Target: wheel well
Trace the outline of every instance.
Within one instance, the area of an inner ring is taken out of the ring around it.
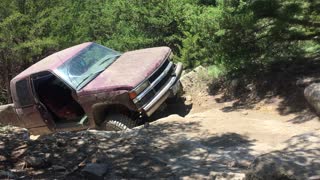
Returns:
[[[102,123],[105,119],[106,116],[111,113],[118,113],[126,115],[129,117],[132,115],[132,111],[129,110],[126,106],[119,104],[115,104],[111,105],[102,105],[98,107],[96,107],[93,113],[93,116],[96,124],[98,125]]]

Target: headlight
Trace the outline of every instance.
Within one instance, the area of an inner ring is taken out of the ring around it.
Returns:
[[[149,81],[146,81],[141,84],[137,86],[139,87],[137,87],[132,91],[134,91],[138,94],[139,94],[145,90],[150,84]]]
[[[133,99],[134,99],[142,92],[150,85],[149,81],[147,81],[143,82],[143,83],[139,85],[134,89],[130,92],[129,93],[130,98]]]

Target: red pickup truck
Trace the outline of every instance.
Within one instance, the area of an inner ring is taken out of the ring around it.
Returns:
[[[135,127],[141,118],[151,116],[167,98],[176,96],[177,92],[180,87],[180,78],[182,70],[181,63],[175,64],[171,61],[172,53],[170,47],[160,47],[144,49],[121,53],[95,43],[87,42],[61,51],[53,54],[36,63],[15,77],[11,82],[11,91],[16,112],[20,120],[32,133],[37,134],[51,133],[57,131],[74,131],[92,128],[117,131]]]

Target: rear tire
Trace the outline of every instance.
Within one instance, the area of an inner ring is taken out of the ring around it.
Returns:
[[[101,129],[108,131],[124,131],[135,127],[136,125],[137,127],[137,123],[133,120],[127,116],[122,114],[112,114],[108,115],[103,123],[102,122]]]

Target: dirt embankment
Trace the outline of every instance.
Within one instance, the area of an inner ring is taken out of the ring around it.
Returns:
[[[254,104],[254,108],[245,108],[238,103],[238,99],[225,99],[223,94],[211,94],[207,85],[209,81],[200,74],[198,69],[182,78],[182,83],[186,91],[179,103],[171,103],[168,107],[171,114],[167,117],[168,113],[160,113],[155,116],[162,117],[148,126],[138,127],[128,132],[120,133],[96,131],[92,130],[74,133],[60,133],[41,137],[36,140],[29,140],[27,131],[19,129],[8,129],[0,133],[0,178],[40,179],[39,178],[54,179],[149,179],[153,178],[174,179],[245,179],[301,179],[316,178],[320,173],[320,133],[320,121],[316,116],[308,117],[307,121],[300,120],[306,116],[302,112],[283,114],[279,110],[279,101],[267,99]],[[282,97],[277,97],[280,101]]]

